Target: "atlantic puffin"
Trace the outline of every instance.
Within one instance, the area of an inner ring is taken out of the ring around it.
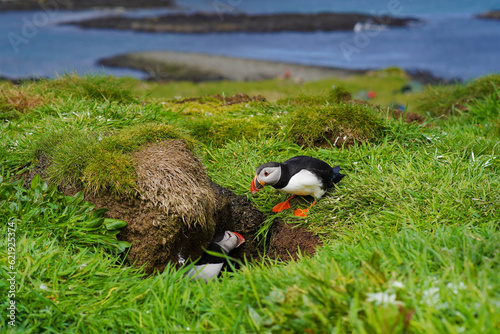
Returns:
[[[270,185],[281,192],[292,194],[290,198],[284,202],[277,204],[271,211],[278,212],[290,208],[290,201],[296,195],[305,196],[310,195],[315,198],[310,207],[315,204],[317,200],[325,194],[328,188],[339,182],[345,175],[340,173],[340,166],[332,167],[327,163],[319,159],[307,156],[296,156],[282,163],[270,162],[261,165],[256,169],[256,174],[251,183],[251,193],[254,194],[262,189],[265,185]],[[293,215],[303,217],[307,216],[309,208],[305,209],[296,209]]]
[[[234,249],[238,247],[245,242],[244,237],[238,233],[229,231],[224,231],[226,232],[217,233],[208,247],[207,251],[221,254],[221,256],[217,256],[204,252],[201,258],[195,262],[194,266],[187,271],[186,275],[196,280],[201,279],[206,282],[218,276],[226,262],[225,256],[229,254]]]

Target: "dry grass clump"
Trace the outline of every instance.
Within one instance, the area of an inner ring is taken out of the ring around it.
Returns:
[[[23,114],[25,114],[35,108],[46,103],[48,98],[35,92],[30,88],[32,86],[20,86],[4,85],[0,87],[0,118],[11,119]]]
[[[137,176],[137,189],[140,199],[160,209],[168,215],[175,215],[182,219],[187,226],[197,225],[206,226],[211,224],[215,207],[215,195],[211,187],[203,164],[191,153],[182,140],[171,140],[145,146],[132,154]]]
[[[128,103],[136,101],[126,82],[126,79],[120,78],[95,75],[87,75],[81,76],[74,74],[68,74],[52,80],[45,80],[40,83],[40,88],[50,91],[58,91],[59,95],[73,98],[93,100],[102,102],[107,101],[121,103]]]

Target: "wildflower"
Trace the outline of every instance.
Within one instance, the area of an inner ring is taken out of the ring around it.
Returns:
[[[378,306],[382,305],[386,306],[391,305],[404,305],[404,303],[396,300],[396,294],[394,293],[390,293],[386,291],[387,292],[369,293],[367,295],[367,299],[365,299],[369,302],[373,302]]]
[[[462,290],[466,289],[466,285],[462,282],[455,284],[450,282],[450,283],[447,284],[447,288],[451,290],[452,290],[453,293],[456,294],[458,293],[458,290]]]
[[[389,282],[390,287],[398,289],[403,289],[405,287],[404,284],[404,283],[398,281],[394,281],[390,283]]]
[[[428,305],[428,306],[432,306],[438,303],[440,299],[439,288],[433,287],[432,287],[424,291],[423,292],[422,298],[422,302]]]

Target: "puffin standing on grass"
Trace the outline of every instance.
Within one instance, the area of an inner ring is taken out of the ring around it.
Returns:
[[[254,194],[260,190],[266,185],[270,185],[281,192],[292,194],[290,198],[284,202],[277,204],[271,211],[278,212],[290,208],[290,201],[296,195],[305,196],[310,195],[316,198],[308,209],[297,209],[293,212],[295,216],[306,217],[309,209],[320,198],[325,194],[327,190],[340,181],[345,175],[340,173],[340,166],[332,167],[327,163],[318,159],[306,156],[296,156],[282,163],[272,162],[265,163],[257,168],[256,175],[251,183],[251,193]]]
[[[194,267],[188,270],[186,274],[194,279],[203,279],[205,282],[218,276],[226,262],[226,256],[234,249],[238,247],[245,242],[244,237],[238,233],[229,231],[224,231],[226,232],[217,233],[214,237],[207,250],[198,261],[196,261]],[[221,256],[217,256],[209,253],[209,252],[218,253]]]

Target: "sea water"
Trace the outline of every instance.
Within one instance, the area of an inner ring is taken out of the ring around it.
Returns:
[[[440,77],[468,79],[492,73],[500,73],[500,20],[477,19],[474,15],[500,7],[498,0],[477,1],[459,0],[356,0],[352,1],[326,0],[307,1],[297,0],[282,1],[274,0],[178,0],[179,8],[175,9],[124,11],[113,10],[68,12],[49,9],[23,12],[0,12],[0,76],[15,78],[38,76],[51,77],[69,72],[103,72],[114,75],[128,75],[145,78],[145,73],[131,70],[103,68],[96,63],[99,59],[129,52],[162,50],[205,53],[247,58],[356,69],[372,69],[395,66],[407,69],[427,70]],[[83,29],[73,26],[60,25],[61,22],[98,16],[118,14],[134,16],[145,16],[162,14],[173,11],[193,12],[198,10],[218,12],[222,20],[227,13],[262,13],[297,12],[305,13],[324,12],[354,12],[370,14],[385,14],[402,17],[409,16],[419,18],[422,23],[402,28],[391,28],[386,30],[356,33],[352,31],[326,32],[232,33],[190,34],[156,33],[92,29]]]

